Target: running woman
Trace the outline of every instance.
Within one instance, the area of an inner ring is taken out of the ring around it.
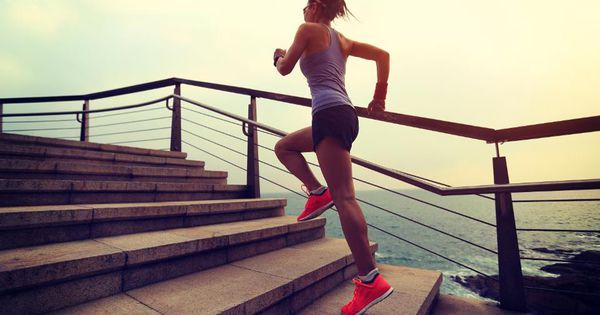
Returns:
[[[302,73],[306,76],[312,97],[312,126],[294,132],[281,139],[275,146],[276,155],[285,167],[303,183],[309,197],[304,210],[297,219],[301,221],[317,217],[333,205],[337,207],[343,231],[355,261],[359,275],[354,279],[355,289],[353,299],[342,307],[342,315],[364,314],[368,308],[384,299],[392,293],[393,289],[379,273],[370,250],[366,221],[361,209],[355,198],[350,151],[359,129],[357,115],[345,89],[345,68],[347,57],[352,56],[375,61],[377,66],[377,81],[374,97],[368,107],[370,112],[384,111],[389,71],[389,55],[386,51],[368,44],[350,40],[332,28],[331,23],[335,18],[347,16],[350,12],[344,0],[309,0],[303,10],[305,23],[301,24],[289,49],[276,49],[274,53],[274,64],[280,74],[285,76],[290,73],[299,60]],[[316,152],[320,167],[328,187],[322,186],[309,168],[301,152],[312,152]]]

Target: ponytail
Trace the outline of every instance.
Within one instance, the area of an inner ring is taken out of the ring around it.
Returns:
[[[353,16],[352,12],[348,9],[347,5],[344,0],[309,0],[309,3],[314,3],[318,4],[321,8],[321,12],[323,12],[324,17],[331,21],[339,17],[347,17],[349,14]]]

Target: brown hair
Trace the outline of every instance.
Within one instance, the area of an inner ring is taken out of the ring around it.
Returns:
[[[321,7],[324,17],[331,21],[332,21],[336,18],[341,17],[347,17],[349,13],[350,15],[354,16],[347,6],[344,0],[309,0],[309,3],[316,3]]]

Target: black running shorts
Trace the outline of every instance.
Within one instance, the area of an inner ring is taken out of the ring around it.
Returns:
[[[358,134],[359,128],[358,118],[354,107],[347,105],[342,105],[331,107],[318,111],[312,118],[312,130],[313,150],[316,150],[318,144],[327,137],[333,137],[349,152],[350,152],[352,145]]]

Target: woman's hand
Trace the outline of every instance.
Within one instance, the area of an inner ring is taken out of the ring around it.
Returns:
[[[282,49],[278,48],[274,51],[273,58],[274,59],[278,56],[285,56],[287,52],[285,49]]]
[[[369,114],[378,112],[382,112],[385,111],[385,100],[380,100],[374,99],[369,103],[368,108],[368,112]]]

